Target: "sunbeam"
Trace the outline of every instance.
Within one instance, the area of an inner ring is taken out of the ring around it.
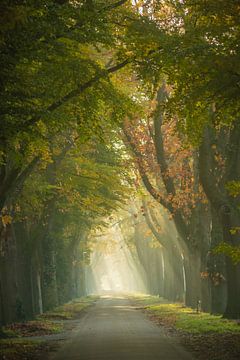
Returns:
[[[123,293],[142,292],[146,292],[146,275],[144,270],[138,259],[134,257],[124,240],[118,224],[115,224],[110,230],[108,234],[103,236],[98,239],[98,244],[111,242],[112,246],[104,254],[98,246],[92,251],[90,264],[86,272],[89,293],[93,293],[102,294],[107,292],[110,293]]]

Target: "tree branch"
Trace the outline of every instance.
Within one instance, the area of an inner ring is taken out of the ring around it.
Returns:
[[[50,105],[43,111],[39,114],[33,117],[24,123],[24,128],[27,127],[35,125],[43,116],[54,111],[67,102],[73,99],[78,96],[87,89],[92,86],[101,79],[107,77],[108,75],[113,73],[119,70],[124,67],[131,62],[128,58],[122,62],[106,70],[101,71],[101,72],[88,81],[78,86],[78,87],[54,102]]]
[[[14,196],[14,198],[20,194],[22,190],[25,181],[32,172],[41,159],[38,155],[22,170],[21,168],[14,168],[9,174],[5,180],[3,186],[1,187],[0,198],[0,212],[6,204],[7,200]],[[53,159],[54,163],[49,164],[46,171],[54,166],[58,165],[62,161],[66,154],[72,147],[74,144],[73,142],[69,142],[63,149],[61,153]],[[77,140],[78,136],[74,139]],[[11,195],[9,198],[9,194]]]
[[[40,160],[40,159],[37,155],[21,172],[21,168],[16,168],[12,169],[8,176],[7,176],[1,189],[0,200],[0,212],[6,204],[7,201],[9,197],[9,195],[13,196],[16,195],[16,189],[18,194],[21,190],[26,179]]]
[[[226,180],[229,181],[236,180],[240,181],[240,122],[238,118],[234,123],[232,129],[230,133],[226,163],[227,163]]]
[[[132,141],[131,137],[128,133],[126,129],[125,130],[123,126],[123,132],[127,140],[127,143],[130,147],[137,161],[138,169],[143,183],[147,190],[155,200],[171,212],[173,209],[170,203],[165,200],[160,194],[153,186],[150,181],[148,176],[144,168],[142,157],[142,155]]]
[[[18,175],[19,175],[20,170],[19,168],[15,168],[11,170],[7,176],[5,176],[4,181],[1,185],[0,192],[0,213],[5,205],[8,193],[10,192],[13,187],[14,182],[15,182]]]
[[[158,104],[154,116],[154,142],[156,151],[156,155],[162,179],[164,183],[166,191],[167,191],[168,195],[175,195],[176,193],[175,186],[172,178],[168,174],[168,165],[166,159],[164,147],[163,142],[162,130],[163,116],[163,107],[164,103],[168,97],[165,81],[162,86],[158,91],[157,100]],[[173,216],[174,223],[179,233],[186,242],[189,232],[184,218],[180,209],[174,210],[171,205],[171,211],[169,207],[168,208]]]
[[[53,40],[54,43],[57,39],[59,39],[65,37],[71,34],[74,30],[78,30],[82,28],[86,23],[86,17],[84,20],[80,22],[76,22],[74,25],[67,29],[64,33],[60,34],[56,34],[56,35]],[[95,16],[98,15],[99,15],[103,12],[111,11],[112,10],[125,4],[128,0],[123,0],[106,6],[93,12]],[[47,44],[50,42],[48,38],[47,40],[45,40],[42,42]],[[67,1],[63,0],[62,0],[62,5]],[[89,9],[93,9],[92,5]]]
[[[158,91],[157,100],[158,104],[154,116],[154,141],[156,152],[157,161],[160,169],[161,174],[167,193],[172,195],[176,195],[175,187],[172,178],[168,174],[168,165],[166,160],[162,134],[162,128],[161,130],[163,119],[163,105],[166,100],[168,95],[167,93],[165,81],[162,86]]]
[[[27,178],[31,173],[36,166],[40,161],[40,157],[38,156],[36,156],[24,169],[18,176],[13,184],[12,190],[13,192],[15,188],[16,189],[15,192],[20,193],[23,187],[24,183]]]
[[[117,1],[117,2],[110,5],[104,7],[102,10],[105,11],[111,10],[121,6],[128,2],[128,0],[119,0],[121,1]]]
[[[201,183],[207,196],[217,212],[226,205],[227,201],[224,197],[224,195],[218,188],[212,167],[213,159],[212,149],[211,132],[210,128],[206,127],[204,131],[202,142],[199,149],[199,174]]]
[[[165,238],[159,234],[159,233],[156,229],[150,215],[147,204],[145,199],[142,200],[145,215],[145,219],[147,224],[149,228],[153,234],[154,236],[161,245],[167,248],[167,242]]]

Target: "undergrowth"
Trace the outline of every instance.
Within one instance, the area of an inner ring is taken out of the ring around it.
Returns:
[[[176,329],[192,333],[205,333],[214,332],[218,333],[235,332],[240,332],[240,328],[239,324],[234,321],[230,320],[224,319],[220,316],[212,315],[208,313],[201,312],[197,312],[191,308],[185,307],[181,304],[175,303],[177,304],[166,304],[150,305],[146,307],[147,311],[153,314],[163,321],[165,320],[168,324],[171,323]]]
[[[240,324],[236,321],[224,319],[221,315],[217,316],[202,312],[197,312],[196,310],[186,307],[179,303],[167,303],[164,299],[160,299],[155,296],[141,296],[135,298],[135,305],[141,305],[150,316],[153,321],[162,326],[165,330],[168,336],[177,336],[185,347],[193,353],[196,359],[203,360],[209,359],[214,360],[240,360]]]
[[[83,310],[95,302],[98,297],[91,296],[76,299],[58,307],[41,315],[30,321],[20,322],[11,324],[4,327],[1,332],[2,336],[0,340],[0,359],[9,360],[25,360],[36,359],[40,353],[41,354],[46,351],[50,345],[45,341],[43,336],[60,333],[65,330],[65,326],[66,320],[76,319],[80,317]],[[30,339],[35,336],[40,337],[40,340]]]

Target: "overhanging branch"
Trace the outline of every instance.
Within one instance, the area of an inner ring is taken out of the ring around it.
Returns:
[[[172,205],[161,196],[159,192],[153,186],[144,168],[142,157],[142,155],[132,141],[131,137],[126,130],[126,129],[123,128],[123,132],[132,151],[136,158],[139,172],[140,175],[143,183],[147,190],[154,199],[163,206],[171,212],[173,211]]]
[[[24,128],[27,127],[35,125],[43,116],[56,110],[64,104],[78,96],[87,89],[94,85],[97,82],[101,79],[106,78],[108,75],[113,73],[119,70],[127,65],[130,61],[131,60],[127,59],[122,62],[112,67],[102,71],[91,79],[84,83],[79,85],[78,87],[54,102],[50,105],[43,111],[39,114],[33,117],[24,123]]]

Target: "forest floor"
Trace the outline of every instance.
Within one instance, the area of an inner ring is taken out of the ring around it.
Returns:
[[[58,307],[37,317],[33,320],[15,323],[5,327],[3,330],[3,338],[0,339],[0,360],[28,360],[43,359],[47,358],[48,354],[58,349],[61,342],[69,337],[71,332],[76,326],[87,307],[94,304],[97,298],[96,296],[90,296],[86,297],[80,298]]]
[[[173,337],[177,337],[184,346],[193,353],[196,359],[205,360],[235,360],[240,359],[240,322],[223,319],[220,315],[216,316],[201,312],[185,307],[179,303],[170,304],[156,296],[138,296],[133,298],[139,309],[147,313],[151,320],[163,328],[166,334]]]

